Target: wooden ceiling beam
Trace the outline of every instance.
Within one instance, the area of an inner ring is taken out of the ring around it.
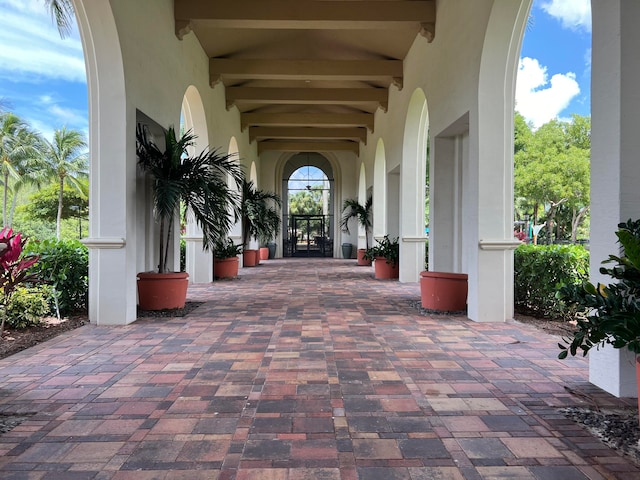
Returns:
[[[387,0],[325,0],[321,1],[311,0],[216,0],[215,2],[198,0],[174,0],[174,13],[176,24],[176,32],[187,33],[191,21],[206,21],[207,25],[231,28],[288,29],[377,29],[406,28],[408,24],[436,24],[436,0],[391,1]]]
[[[250,141],[258,140],[273,139],[309,140],[318,139],[343,139],[366,143],[367,136],[367,132],[365,128],[359,127],[331,128],[293,127],[256,127],[249,127]]]
[[[401,84],[403,73],[403,62],[399,60],[289,60],[267,59],[239,59],[211,58],[209,62],[210,80],[212,86],[218,83],[223,77],[242,80],[326,80],[381,81],[391,83]]]
[[[253,126],[288,126],[327,127],[366,127],[369,131],[373,131],[374,125],[374,114],[364,113],[342,113],[338,114],[328,113],[243,113],[241,116],[241,124],[243,131],[246,127]]]
[[[226,87],[226,94],[227,108],[240,103],[265,104],[324,104],[343,105],[376,104],[386,112],[388,105],[388,90],[384,88],[265,88],[243,87]]]
[[[263,141],[258,143],[258,154],[268,151],[303,152],[322,152],[341,151],[352,152],[359,156],[360,148],[359,143],[355,142],[335,141],[337,142],[309,142],[299,141],[295,142],[279,141]]]

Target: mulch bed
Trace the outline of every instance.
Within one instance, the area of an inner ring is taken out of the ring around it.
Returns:
[[[5,329],[0,340],[0,359],[7,357],[25,349],[46,341],[62,333],[82,326],[88,323],[88,317],[84,315],[73,316],[73,317],[60,320],[54,317],[48,317],[43,320],[42,325],[19,330]]]

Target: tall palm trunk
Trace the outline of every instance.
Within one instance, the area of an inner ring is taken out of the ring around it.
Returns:
[[[12,225],[14,215],[17,204],[17,191],[14,185],[14,191],[13,193],[11,206],[9,214],[7,226],[11,227]]]

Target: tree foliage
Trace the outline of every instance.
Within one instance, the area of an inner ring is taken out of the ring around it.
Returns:
[[[12,222],[12,218],[18,191],[27,184],[38,184],[37,163],[41,157],[43,141],[39,135],[32,131],[29,125],[12,112],[0,112],[0,174],[3,192],[2,203],[2,215],[3,225],[10,226]],[[8,202],[11,194],[13,198],[13,206],[10,214]]]
[[[86,150],[87,144],[81,132],[64,127],[55,130],[53,141],[46,143],[39,167],[43,177],[51,180],[55,180],[58,184],[58,208],[56,218],[56,239],[61,239],[60,232],[64,202],[63,193],[65,184],[74,188],[80,193],[84,193],[82,187],[87,183],[82,181],[88,177],[88,156]]]
[[[571,238],[575,242],[578,228],[588,211],[590,200],[590,118],[573,114],[571,121],[552,120],[534,132],[520,114],[516,113],[515,121],[514,156],[515,167],[514,176],[515,194],[523,208],[533,210],[534,216],[546,223],[548,241],[552,237],[551,232],[555,231],[556,238],[563,236],[563,231],[570,232]],[[555,225],[556,218],[561,210],[565,211],[564,218],[570,218],[565,225]]]
[[[57,184],[50,184],[50,185],[30,195],[28,203],[20,207],[20,211],[32,218],[51,222],[55,222],[57,218],[59,195],[59,188]],[[62,219],[75,218],[79,217],[86,218],[88,214],[88,199],[86,194],[70,188],[66,186],[63,191],[63,200]],[[85,186],[82,190],[86,190]]]
[[[319,215],[323,213],[322,206],[322,190],[318,188],[312,188],[309,190],[301,190],[296,192],[289,196],[289,213],[293,215]]]

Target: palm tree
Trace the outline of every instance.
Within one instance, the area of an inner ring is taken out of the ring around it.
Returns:
[[[173,223],[182,202],[188,215],[193,215],[197,224],[202,228],[205,249],[213,249],[216,243],[224,239],[239,214],[239,197],[227,184],[227,176],[231,177],[239,187],[243,177],[241,167],[234,160],[234,154],[221,154],[216,150],[206,150],[195,156],[189,156],[188,149],[194,145],[196,137],[190,130],[177,139],[175,129],[171,126],[165,133],[165,150],[160,150],[154,142],[148,138],[145,128],[140,124],[137,129],[137,153],[139,166],[153,177],[154,214],[160,220],[160,248],[158,269],[159,273],[167,272],[169,240],[173,229]]]
[[[81,132],[64,128],[55,130],[53,142],[45,141],[45,147],[41,161],[42,177],[57,181],[59,190],[57,219],[56,220],[56,235],[59,240],[63,206],[63,191],[65,183],[80,192],[86,194],[83,190],[83,184],[81,180],[86,179],[88,175],[88,159],[86,150],[87,144]]]
[[[244,180],[242,187],[242,200],[241,204],[242,226],[242,243],[244,248],[248,249],[251,238],[258,238],[262,240],[274,238],[279,233],[280,217],[278,212],[273,206],[269,205],[270,201],[279,207],[281,206],[281,201],[279,196],[274,193],[256,189],[252,181]]]
[[[372,225],[371,215],[372,207],[372,196],[370,195],[363,206],[356,199],[348,199],[344,201],[341,222],[341,227],[346,233],[350,233],[349,231],[348,224],[351,218],[358,218],[358,223],[365,231],[365,237],[366,249],[369,249],[369,236]]]
[[[73,6],[70,0],[44,0],[46,6],[49,10],[53,20],[55,22],[61,37],[64,38],[70,34],[75,16]]]
[[[7,226],[11,223],[7,215],[8,211],[7,206],[9,193],[11,189],[11,181],[13,181],[13,191],[14,203],[16,198],[16,193],[20,186],[22,177],[30,171],[30,166],[38,156],[42,141],[40,137],[29,129],[28,125],[12,112],[0,112],[0,174],[2,178],[3,192],[3,225]]]

